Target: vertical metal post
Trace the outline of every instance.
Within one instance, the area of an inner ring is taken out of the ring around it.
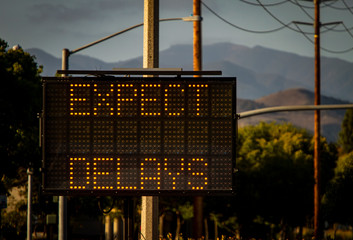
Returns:
[[[59,212],[58,216],[59,220],[58,233],[58,240],[66,240],[67,238],[67,220],[66,222],[67,216],[67,197],[65,196],[59,196]]]
[[[143,68],[159,68],[159,0],[144,0],[144,21],[143,52]]]
[[[143,68],[159,68],[159,0],[144,0],[144,25],[143,48]],[[153,240],[158,239],[158,221],[159,209],[158,211],[159,200],[157,196],[142,196],[141,224],[141,239],[149,240]]]
[[[62,70],[68,70],[69,68],[69,59],[70,51],[67,49],[63,49],[62,52]],[[66,76],[66,74],[63,74],[63,76]]]
[[[124,201],[124,240],[130,240],[134,239],[133,233],[134,227],[133,228],[134,222],[134,202],[132,198],[131,197],[127,197]]]
[[[314,229],[314,236],[316,240],[321,239],[322,235],[322,231],[320,221],[320,168],[320,110],[315,110],[314,121],[314,167]],[[321,95],[320,90],[320,37],[320,0],[314,0],[315,10],[315,18],[314,29],[315,33],[314,37],[315,51],[315,100],[314,105],[320,105],[320,99]]]
[[[199,21],[194,21],[193,24],[193,67],[194,71],[202,71],[202,45],[201,24],[201,20]],[[194,209],[193,230],[193,234],[194,238],[198,240],[202,238],[203,212],[203,196],[195,196],[193,200],[194,202]],[[201,0],[193,0],[193,16],[201,16]],[[202,76],[196,75],[193,77],[200,77]]]
[[[141,223],[141,240],[145,239],[148,240],[153,240],[158,239],[159,235],[158,234],[158,208],[159,200],[157,196],[143,196],[142,199]]]
[[[67,238],[67,197],[65,196],[59,196],[58,216],[59,220],[58,225],[58,240],[66,240]],[[67,49],[63,49],[62,52],[62,70],[68,70],[69,62],[69,50]],[[67,74],[63,74],[64,77]]]
[[[105,217],[105,240],[112,240],[112,231],[111,218],[109,214],[108,213]]]
[[[113,239],[116,240],[119,238],[119,219],[118,217],[114,217],[113,222]]]
[[[28,178],[28,190],[27,207],[27,240],[31,240],[32,238],[32,201],[32,181],[33,170],[32,168],[28,168],[27,170]]]

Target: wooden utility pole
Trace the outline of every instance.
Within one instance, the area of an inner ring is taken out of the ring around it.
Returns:
[[[322,230],[320,220],[320,200],[321,202],[320,193],[320,110],[315,110],[314,119],[314,173],[314,232],[314,236],[316,240],[322,239]],[[320,0],[314,0],[315,13],[314,32],[315,56],[315,98],[314,105],[320,105],[320,100],[321,96],[320,89],[320,79],[321,75],[320,58],[320,12]]]
[[[196,71],[201,71],[202,69],[202,51],[201,47],[202,45],[201,38],[202,40],[201,31],[201,18],[200,20],[200,21],[194,21],[193,24],[193,70]],[[193,16],[199,16],[201,17],[201,1],[199,0],[193,0]],[[198,75],[194,76],[197,77],[201,77]]]
[[[193,71],[202,71],[202,52],[201,19],[198,21],[194,21],[193,24]],[[194,196],[194,210],[193,231],[194,239],[198,240],[202,238],[203,212],[203,196]],[[193,0],[193,16],[201,16],[201,0]],[[196,75],[193,77],[200,77],[202,76]]]

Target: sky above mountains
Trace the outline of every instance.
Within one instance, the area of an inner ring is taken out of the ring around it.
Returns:
[[[61,0],[1,0],[0,17],[0,37],[8,42],[10,46],[18,44],[24,48],[40,48],[57,57],[61,57],[61,52],[64,47],[73,50],[114,33],[143,22],[143,0],[77,0],[73,1]],[[294,25],[291,21],[298,21],[312,23],[314,14],[312,1],[294,0],[287,1],[283,0],[204,0],[202,7],[202,38],[203,44],[208,44],[220,42],[229,42],[253,47],[257,45],[307,56],[314,56],[313,34],[313,26]],[[339,54],[329,52],[338,52],[353,49],[353,2],[346,0],[334,0],[321,2],[321,20],[322,24],[340,21],[342,24],[323,26],[321,36],[322,56],[336,57],[353,62],[353,51]],[[128,59],[142,55],[143,39],[143,28],[141,27],[123,34],[85,50],[79,53],[98,58],[107,62],[114,62]],[[192,44],[193,29],[191,22],[174,21],[160,22],[160,51],[176,44]],[[192,12],[192,0],[160,0],[160,18],[173,18],[190,16]],[[308,33],[305,38],[301,31]],[[282,29],[277,31],[270,30]]]

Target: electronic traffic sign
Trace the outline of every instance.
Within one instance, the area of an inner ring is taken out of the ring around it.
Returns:
[[[133,77],[43,77],[43,98],[42,130],[43,138],[43,188],[45,192],[56,194],[73,195],[77,194],[110,195],[118,194],[122,195],[205,194],[227,193],[232,192],[235,160],[236,113],[235,109],[236,95],[235,78],[227,78],[155,77],[151,78]]]

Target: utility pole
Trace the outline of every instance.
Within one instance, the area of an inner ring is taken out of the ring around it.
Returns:
[[[200,19],[199,21],[194,21],[193,24],[193,70],[196,71],[201,71],[202,69],[202,50],[201,45],[202,47],[201,24],[201,18]],[[196,17],[201,17],[201,5],[201,1],[199,0],[193,0],[193,16]],[[194,76],[197,77],[201,77],[198,75]]]
[[[201,23],[201,19],[198,21],[194,21],[193,26],[193,71],[202,71],[202,46]],[[194,239],[198,240],[202,238],[203,212],[203,196],[195,196],[193,200],[194,205],[193,233]],[[201,17],[201,4],[201,0],[193,0],[193,17]],[[193,77],[201,77],[200,75],[196,75]]]
[[[314,236],[316,240],[322,239],[322,232],[320,220],[320,185],[321,181],[320,176],[320,110],[315,110],[314,117],[314,171],[314,232]],[[314,0],[315,13],[314,26],[314,34],[315,56],[315,98],[314,105],[320,105],[320,97],[321,99],[320,86],[321,69],[320,60],[320,0]]]
[[[143,47],[143,68],[159,68],[159,0],[144,0],[144,24]],[[158,239],[158,221],[159,209],[158,211],[159,200],[158,196],[142,196],[141,223],[141,239],[149,240],[153,240]]]
[[[323,238],[323,232],[321,220],[320,207],[321,198],[320,193],[321,182],[320,169],[320,123],[320,110],[315,110],[314,117],[314,239],[319,240]],[[320,105],[321,93],[320,87],[321,83],[321,75],[320,36],[320,31],[321,27],[334,24],[339,24],[342,22],[334,22],[322,24],[320,21],[320,1],[332,1],[330,0],[313,0],[314,6],[314,50],[315,54],[314,71],[314,90],[315,94],[314,105],[319,106]],[[297,24],[311,25],[313,24],[302,22],[294,22]],[[310,0],[304,0],[307,1],[312,1]]]

